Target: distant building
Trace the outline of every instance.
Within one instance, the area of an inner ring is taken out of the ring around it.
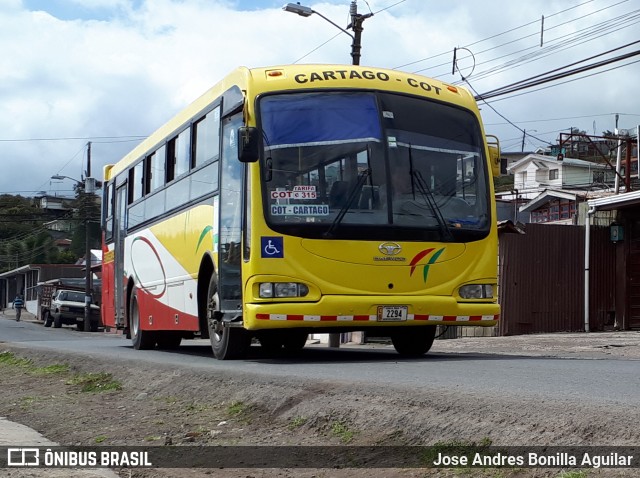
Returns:
[[[567,224],[576,224],[580,204],[587,200],[609,194],[614,183],[615,174],[609,165],[571,158],[566,158],[561,155],[555,157],[535,153],[531,153],[514,162],[507,168],[507,172],[514,176],[513,190],[495,194],[502,207],[503,214],[498,219],[525,222]]]

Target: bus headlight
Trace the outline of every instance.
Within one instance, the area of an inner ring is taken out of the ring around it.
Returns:
[[[486,299],[493,298],[493,285],[489,284],[471,284],[460,287],[459,292],[460,297],[467,299]]]
[[[259,298],[273,298],[302,297],[306,296],[309,292],[308,287],[304,284],[292,282],[278,282],[274,283],[259,283]]]

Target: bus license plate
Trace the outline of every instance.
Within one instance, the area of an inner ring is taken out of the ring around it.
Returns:
[[[408,313],[408,306],[378,306],[377,313],[377,321],[406,321]]]

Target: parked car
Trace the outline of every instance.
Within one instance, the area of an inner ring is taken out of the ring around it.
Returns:
[[[59,328],[63,325],[76,325],[78,330],[83,331],[84,327],[85,303],[85,294],[83,291],[59,289],[52,298],[48,316],[46,317],[45,326],[48,327],[53,323],[54,328]],[[100,321],[100,307],[95,304],[90,304],[92,325],[95,324],[96,328]]]

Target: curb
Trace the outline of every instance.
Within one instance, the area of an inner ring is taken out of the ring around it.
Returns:
[[[35,430],[23,425],[8,420],[4,417],[0,417],[0,446],[17,447],[46,447],[58,446],[60,445],[46,438]],[[12,478],[45,477],[56,478],[60,477],[87,478],[120,478],[113,470],[101,468],[97,469],[59,468],[54,469],[38,468],[23,469],[17,467],[5,469],[8,474],[3,476]]]

